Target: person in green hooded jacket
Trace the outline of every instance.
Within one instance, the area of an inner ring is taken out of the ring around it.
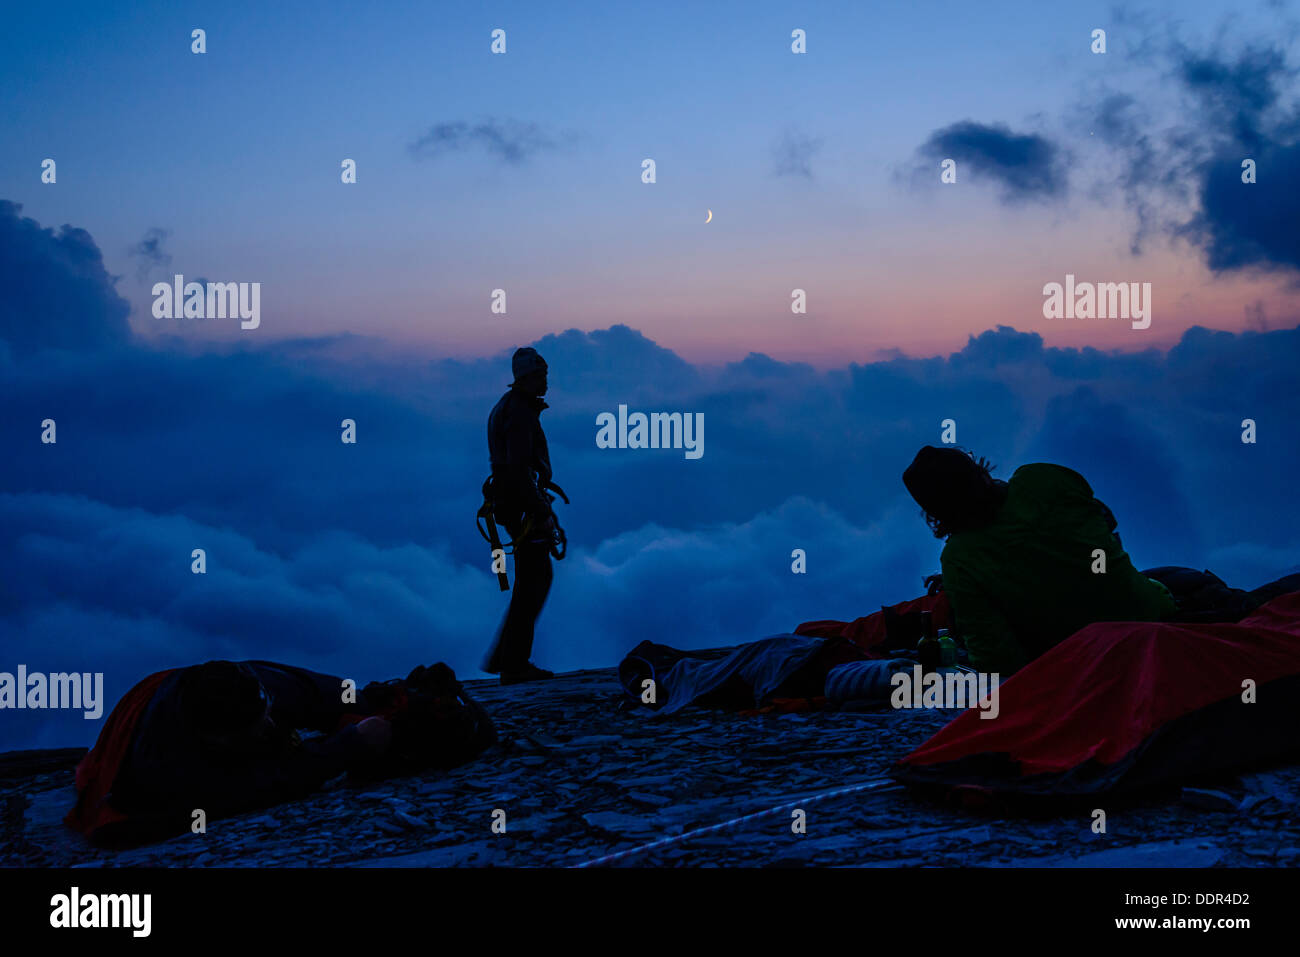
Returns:
[[[904,485],[924,511],[936,537],[948,539],[941,555],[943,587],[953,608],[957,633],[964,638],[972,667],[1006,677],[1089,623],[1101,621],[1159,621],[1175,615],[1176,601],[1166,586],[1136,570],[1115,532],[1118,523],[1109,508],[1095,497],[1084,476],[1066,467],[1045,463],[1021,465],[1007,482],[992,478],[988,463],[961,449],[925,446],[903,474]]]

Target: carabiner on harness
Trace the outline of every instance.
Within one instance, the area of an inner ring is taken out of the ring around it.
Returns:
[[[489,476],[482,485],[483,503],[476,514],[476,523],[482,537],[489,543],[494,564],[500,556],[512,553],[517,542],[528,541],[535,523],[534,515],[527,516],[518,536],[504,544],[500,539],[494,514],[493,477]],[[550,518],[549,552],[557,560],[563,560],[567,552],[567,536],[552,511]],[[543,492],[551,502],[555,498],[548,492],[553,491],[567,504],[571,504],[563,489],[553,482],[547,481],[542,486]],[[504,569],[496,572],[500,591],[509,591],[509,581]]]

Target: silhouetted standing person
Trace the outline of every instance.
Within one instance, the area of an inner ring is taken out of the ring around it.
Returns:
[[[551,678],[554,674],[531,663],[535,624],[548,595],[552,579],[551,549],[555,541],[555,522],[547,489],[552,477],[547,441],[540,423],[540,412],[549,406],[542,398],[548,387],[546,362],[532,347],[519,348],[512,357],[513,384],[492,410],[488,419],[488,441],[492,472],[493,513],[514,542],[515,583],[508,610],[483,669],[500,676],[503,684]]]

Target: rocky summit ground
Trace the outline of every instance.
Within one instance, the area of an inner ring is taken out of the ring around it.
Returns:
[[[696,708],[656,719],[645,709],[625,711],[613,669],[569,673],[552,681],[504,688],[489,680],[465,683],[497,720],[503,742],[476,762],[458,769],[357,787],[340,780],[308,799],[209,824],[207,832],[123,852],[94,849],[61,823],[73,800],[73,767],[81,751],[25,752],[0,756],[0,864],[7,866],[573,866],[637,848],[613,866],[1294,866],[1300,862],[1300,764],[1210,781],[1108,809],[1107,833],[1093,834],[1086,812],[1045,819],[987,817],[923,801],[887,780],[888,767],[955,716],[943,711],[869,711],[747,716]],[[792,833],[793,807],[806,813],[806,834]],[[505,834],[492,832],[496,810],[505,811]],[[822,799],[817,796],[862,783],[867,788]],[[776,812],[715,828],[770,808]]]

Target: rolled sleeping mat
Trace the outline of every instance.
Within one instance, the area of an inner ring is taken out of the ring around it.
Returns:
[[[899,658],[856,661],[834,667],[828,672],[825,683],[825,695],[831,702],[864,701],[874,701],[887,702],[894,689],[891,680],[894,674],[901,672],[910,672],[916,661]]]

